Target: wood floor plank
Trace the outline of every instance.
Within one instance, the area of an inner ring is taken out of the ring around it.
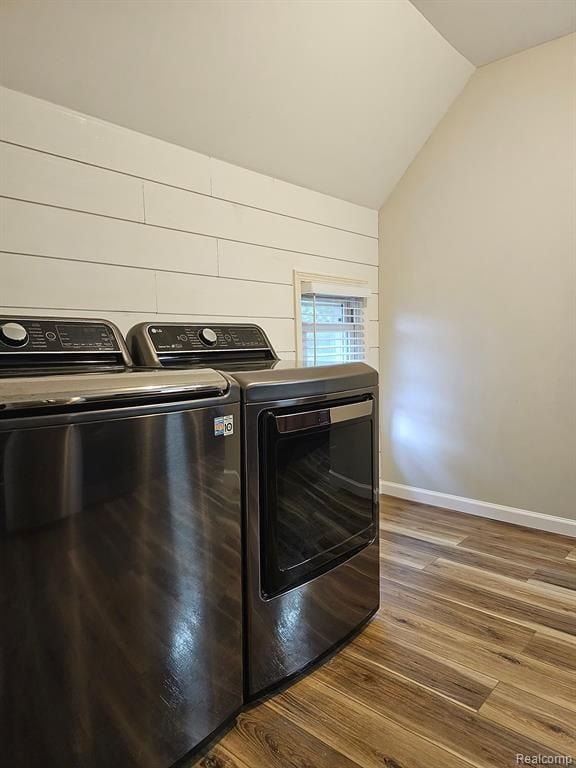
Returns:
[[[516,754],[536,754],[544,752],[541,744],[527,736],[521,735],[490,721],[448,700],[419,687],[414,683],[398,678],[367,661],[359,659],[343,651],[315,673],[318,679],[341,693],[354,699],[378,713],[393,720],[402,727],[415,731],[425,738],[480,768],[500,768],[515,765]]]
[[[564,535],[527,527],[448,509],[392,497],[380,496],[381,509],[386,516],[394,515],[403,520],[416,518],[434,525],[438,524],[447,525],[454,529],[466,531],[468,535],[475,533],[488,534],[493,533],[506,538],[534,540],[567,546],[571,549],[575,547],[575,538]]]
[[[391,672],[404,677],[471,709],[478,709],[498,682],[497,678],[462,665],[458,661],[432,653],[422,646],[417,649],[411,646],[409,654],[403,640],[399,643],[395,641],[394,631],[387,631],[378,623],[371,628],[379,636],[375,643],[371,643],[371,635],[365,633],[356,638],[348,647],[348,651],[374,662]]]
[[[409,543],[405,544],[401,542],[395,541],[390,538],[393,534],[387,533],[386,539],[381,536],[380,543],[380,557],[381,561],[389,561],[419,569],[423,569],[436,558],[432,555],[428,554],[424,551],[420,551]],[[409,538],[400,536],[397,538]]]
[[[522,653],[527,656],[549,664],[557,668],[566,670],[576,672],[576,646],[555,637],[551,637],[537,632],[529,642]]]
[[[445,768],[468,768],[470,764],[401,726],[391,720],[321,682],[313,674],[270,702],[270,705],[302,728],[316,736],[365,768],[382,768],[400,766],[404,768],[430,768],[434,766]]]
[[[392,607],[403,608],[423,618],[429,619],[479,640],[499,644],[503,649],[522,650],[534,634],[533,630],[474,608],[453,602],[438,595],[429,593],[386,579],[381,579],[381,602],[382,608]]]
[[[397,508],[389,507],[381,507],[381,519],[393,522],[398,522],[404,525],[431,531],[435,533],[444,533],[451,537],[463,537],[468,536],[474,531],[483,532],[483,528],[475,529],[471,529],[469,524],[460,520],[456,517],[446,516],[442,518],[438,515],[431,515],[423,512],[419,508],[402,506]]]
[[[574,546],[574,537],[542,530],[543,529],[529,527],[487,518],[483,518],[484,524],[482,533],[490,535],[492,533],[504,538],[517,540],[520,539],[530,541],[532,540],[550,544],[572,547]]]
[[[560,753],[576,757],[576,718],[575,713],[501,682],[492,692],[479,711],[481,716],[520,733],[529,733],[542,744]]]
[[[539,585],[535,583],[524,582],[498,574],[493,574],[482,569],[475,567],[453,562],[440,558],[425,568],[426,572],[442,576],[465,583],[471,583],[484,590],[504,595],[535,605],[555,611],[568,613],[574,620],[576,629],[576,594],[571,594],[566,589],[562,595],[559,592],[547,589],[545,585]]]
[[[435,527],[440,524],[448,526],[454,531],[462,532],[467,535],[486,532],[487,519],[437,507],[397,499],[393,502],[384,503],[381,496],[381,515],[390,519],[426,521]]]
[[[409,568],[391,563],[382,563],[382,578],[389,579],[445,598],[457,603],[480,609],[486,612],[521,624],[536,630],[544,627],[576,637],[576,616],[566,611],[555,611],[540,605],[534,605],[503,594],[485,590],[475,585],[432,573]]]
[[[531,578],[536,581],[540,581],[552,584],[556,586],[571,590],[576,591],[576,562],[572,569],[564,567],[565,568],[554,566],[537,568]]]
[[[488,532],[467,537],[461,542],[464,548],[495,555],[501,552],[505,558],[507,552],[521,554],[525,556],[538,556],[559,561],[566,560],[572,546],[568,537],[559,537],[551,541],[546,540],[546,536],[556,536],[558,535],[534,530],[534,533],[502,533]]]
[[[569,578],[573,576],[576,567],[576,563],[565,558],[554,557],[552,553],[544,554],[538,554],[520,549],[515,549],[498,544],[488,544],[482,539],[472,536],[463,540],[456,548],[462,548],[482,554],[489,554],[509,562],[533,568],[535,570],[541,568],[545,570],[552,569],[560,575],[565,575]]]
[[[385,495],[380,495],[380,508],[382,513],[386,513],[388,510],[406,517],[415,515],[421,518],[427,518],[433,522],[442,522],[450,524],[457,523],[462,523],[466,525],[468,530],[473,530],[477,524],[481,526],[485,519],[478,516],[474,516],[441,507],[434,506],[418,502]]]
[[[464,535],[446,531],[436,528],[431,525],[421,524],[407,520],[403,520],[400,522],[382,517],[380,521],[380,531],[388,531],[442,544],[457,544],[466,538]]]
[[[265,703],[240,715],[234,728],[225,735],[221,742],[222,747],[236,758],[250,766],[273,768],[300,768],[307,766],[318,768],[360,768],[357,763],[327,744],[296,725],[270,706]]]
[[[440,544],[386,531],[382,536],[381,549],[387,559],[405,564],[411,564],[408,559],[419,557],[424,567],[439,558],[477,567],[487,571],[497,573],[521,580],[526,580],[533,576],[535,568],[524,564],[520,564],[495,556],[464,549],[461,544],[457,546]],[[392,557],[397,550],[406,558],[404,563],[399,558]]]
[[[211,752],[193,763],[200,768],[251,768],[249,766],[223,748],[221,744],[217,744],[211,748]]]
[[[576,591],[547,581],[543,581],[536,579],[528,579],[526,582],[527,585],[532,585],[537,587],[541,590],[549,592],[550,595],[561,599],[566,598],[573,601],[576,597]]]
[[[418,618],[400,609],[383,609],[378,617],[356,638],[350,647],[353,651],[362,650],[368,659],[386,666],[386,647],[391,638],[404,648],[407,656],[417,653],[427,653],[442,660],[457,662],[462,667],[510,684],[571,709],[576,713],[576,675],[516,652],[504,650],[495,645],[480,642],[446,629],[430,621]]]
[[[525,527],[512,524],[502,523],[498,521],[492,521],[493,528],[483,534],[497,538],[504,538],[507,542],[522,543],[533,545],[541,545],[550,548],[567,548],[570,550],[574,545],[574,538],[565,535],[543,530],[539,528]]]

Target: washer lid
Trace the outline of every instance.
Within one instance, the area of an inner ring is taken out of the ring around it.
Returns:
[[[72,375],[59,375],[24,377],[14,377],[0,381],[0,414],[12,413],[16,410],[42,408],[71,408],[88,404],[133,405],[142,402],[166,401],[171,399],[190,400],[223,396],[227,393],[230,385],[227,379],[219,373],[211,369],[187,370],[146,370],[131,369],[114,373],[87,373]]]

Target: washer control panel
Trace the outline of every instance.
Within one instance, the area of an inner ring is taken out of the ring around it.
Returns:
[[[157,353],[193,353],[205,351],[224,352],[245,352],[272,349],[264,333],[258,326],[246,325],[197,325],[160,324],[147,326],[148,337]]]
[[[0,317],[0,353],[45,353],[72,352],[76,353],[89,352],[120,352],[118,341],[112,328],[102,322],[50,320],[31,318]]]

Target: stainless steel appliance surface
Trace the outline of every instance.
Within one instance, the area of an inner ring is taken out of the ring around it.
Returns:
[[[362,363],[312,367],[293,361],[279,360],[265,334],[257,325],[239,324],[210,326],[150,323],[137,325],[127,337],[134,356],[140,364],[171,369],[197,369],[207,365],[224,371],[240,384],[242,395],[244,468],[245,638],[245,679],[247,699],[255,699],[296,676],[342,644],[376,612],[379,602],[378,526],[378,379],[376,371]]]
[[[209,739],[237,713],[243,702],[242,638],[240,430],[221,431],[222,422],[238,424],[240,416],[239,387],[210,368],[196,371],[134,370],[121,333],[108,321],[61,318],[0,317],[0,744],[11,768],[166,768]]]

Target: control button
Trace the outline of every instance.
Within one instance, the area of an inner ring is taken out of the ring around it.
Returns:
[[[178,337],[179,340],[183,342],[185,342],[189,339],[188,338],[186,334],[180,334]]]
[[[213,329],[209,328],[204,328],[200,330],[199,335],[201,341],[207,345],[212,346],[217,343],[217,335]]]
[[[26,345],[29,339],[28,333],[25,327],[18,323],[12,322],[8,322],[0,326],[0,341],[4,342],[6,345],[14,347],[21,347]]]
[[[47,331],[45,335],[46,339],[50,341],[55,341],[56,339],[56,334],[53,332],[51,331]]]

